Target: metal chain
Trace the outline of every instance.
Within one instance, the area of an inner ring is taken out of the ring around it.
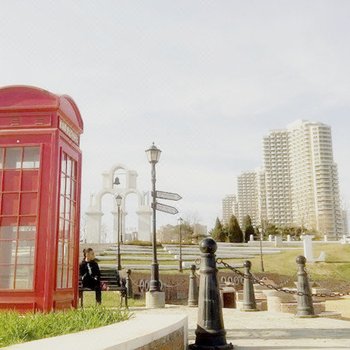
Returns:
[[[175,288],[181,286],[185,285],[184,284],[183,281],[182,283],[172,284],[167,284],[165,283],[163,284],[165,288]]]
[[[309,295],[304,293],[295,291],[294,290],[286,289],[274,286],[274,285],[266,283],[262,280],[256,278],[252,275],[250,274],[246,274],[233,267],[226,263],[221,259],[217,259],[217,263],[220,264],[236,273],[244,278],[252,279],[252,281],[260,285],[269,288],[267,289],[272,289],[278,291],[290,294],[303,295]]]
[[[221,259],[220,258],[216,260],[216,262],[231,270],[237,274],[245,278],[251,279],[254,282],[269,289],[271,289],[288,294],[291,294],[301,296],[308,296],[311,294],[300,292],[295,290],[278,287],[271,284],[266,283],[262,280],[259,279],[255,277],[251,274],[246,274],[233,267],[226,263]],[[311,296],[316,297],[335,297],[337,298],[343,296],[350,295],[350,291],[349,292],[345,292],[317,293],[312,293]]]
[[[275,287],[280,288],[281,288],[285,286],[295,279],[296,275],[297,277],[297,271],[294,275],[287,279],[283,281],[278,285]],[[259,278],[255,276],[252,273],[253,278],[256,280],[260,279]],[[263,278],[260,280],[263,280],[264,276]]]

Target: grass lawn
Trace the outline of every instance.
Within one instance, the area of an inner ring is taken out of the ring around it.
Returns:
[[[40,313],[34,313],[20,314],[14,311],[4,311],[0,312],[0,347],[10,346],[9,345],[61,335],[99,327],[129,319],[131,314],[126,310],[118,309],[110,310],[103,307],[94,307],[94,308],[60,311],[46,314]]]
[[[318,243],[313,245],[313,251],[316,258],[323,250],[326,254],[326,262],[322,263],[307,263],[307,269],[313,281],[339,280],[338,281],[350,282],[350,245],[334,244],[326,244]],[[278,254],[263,255],[264,269],[266,273],[278,274],[286,277],[290,277],[296,275],[297,267],[295,260],[298,255],[303,255],[303,247],[299,249],[282,251]],[[261,272],[260,256],[258,255],[250,259],[252,263],[252,272],[256,274]],[[139,264],[150,265],[151,261],[122,260],[122,264]],[[230,264],[242,263],[245,259],[224,259],[224,261]],[[160,265],[178,264],[178,260],[158,261]],[[163,270],[159,273],[173,274],[171,275],[182,274],[175,270]],[[184,274],[189,274],[189,270],[184,270]],[[108,263],[115,264],[115,260],[112,260]],[[148,272],[149,268],[141,271]],[[100,261],[101,264],[109,262]],[[244,248],[242,248],[242,253],[244,253]],[[222,265],[217,267],[222,269]]]
[[[115,291],[103,291],[102,294],[102,306],[108,308],[114,308],[119,307],[120,303],[120,296],[119,292]],[[84,309],[86,308],[90,308],[95,306],[95,292],[91,291],[88,291],[84,292]],[[145,300],[143,299],[132,299],[128,298],[128,306],[130,307],[134,307],[145,306]]]
[[[323,250],[326,254],[326,261],[317,263],[307,263],[306,268],[314,281],[321,280],[337,280],[350,282],[350,245],[332,244],[314,244],[313,248],[314,256],[317,257]],[[274,273],[286,276],[292,276],[296,274],[297,270],[297,265],[295,261],[298,255],[303,255],[303,249],[283,251],[279,254],[263,255],[263,260],[265,273]],[[260,273],[261,269],[260,256],[249,259],[252,263],[252,273]],[[239,262],[237,260],[229,259],[224,259],[224,261],[230,264],[233,264]]]

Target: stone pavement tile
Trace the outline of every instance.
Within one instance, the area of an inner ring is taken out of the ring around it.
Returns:
[[[228,342],[233,344],[235,350],[293,350],[297,349],[306,350],[325,350],[350,349],[350,322],[346,321],[326,318],[317,318],[305,319],[295,318],[292,314],[263,312],[241,312],[235,309],[223,309],[224,325],[227,333],[226,338]],[[164,309],[143,309],[143,312],[147,312],[155,314],[167,312],[172,313],[184,313],[188,316],[189,324],[189,343],[194,343],[195,339],[195,332],[197,321],[197,308],[192,308],[181,306],[168,306]]]

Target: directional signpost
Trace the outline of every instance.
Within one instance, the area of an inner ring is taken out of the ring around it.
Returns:
[[[156,198],[158,198],[162,199],[178,201],[179,200],[183,198],[179,195],[180,194],[175,193],[160,191],[156,191]]]
[[[168,213],[173,215],[178,213],[178,210],[174,207],[160,203],[157,202],[156,205],[156,210]],[[153,207],[153,202],[152,204],[152,209]]]
[[[155,191],[155,197],[158,198],[162,199],[178,201],[179,200],[183,198],[179,195],[180,194],[175,193],[160,191]],[[155,202],[156,210],[171,214],[173,215],[178,213],[178,210],[174,207],[160,203],[156,202],[156,204]],[[152,192],[152,196],[154,196],[154,192]],[[152,204],[152,209],[153,207],[153,202]]]

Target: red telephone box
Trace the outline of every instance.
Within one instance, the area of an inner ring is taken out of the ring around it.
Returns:
[[[83,122],[79,111],[74,101],[67,95],[59,96],[39,88],[24,86],[8,86],[0,89],[0,309],[38,310],[46,312],[51,310],[77,307],[78,285],[80,197],[81,189],[81,151],[79,147],[80,136],[83,131]]]

